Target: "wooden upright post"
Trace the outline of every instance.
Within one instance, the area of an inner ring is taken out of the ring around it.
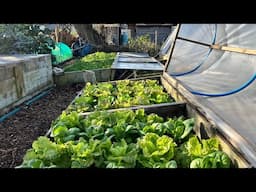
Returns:
[[[157,37],[158,33],[157,35],[157,30],[155,30],[155,50],[157,50]]]
[[[58,39],[59,33],[59,28],[58,24],[56,24],[55,31],[55,40],[57,44],[59,39],[59,37]]]
[[[174,40],[171,46],[171,50],[169,56],[168,54],[168,58],[167,61],[165,65],[164,72],[166,72],[168,68],[169,64],[170,63],[174,48],[176,43],[176,39],[177,39],[180,28],[180,24],[178,24],[177,27],[177,32],[176,32]]]

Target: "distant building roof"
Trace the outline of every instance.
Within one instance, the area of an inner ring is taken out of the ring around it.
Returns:
[[[170,26],[170,27],[174,25],[175,24],[166,24],[168,23],[162,24],[149,24],[139,23],[141,24],[136,24],[136,26],[144,26],[142,27],[147,26],[168,26],[166,27]]]
[[[120,24],[103,24],[104,27],[120,27]]]

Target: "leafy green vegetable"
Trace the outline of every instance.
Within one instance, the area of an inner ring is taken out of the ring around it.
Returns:
[[[217,139],[216,138],[204,139],[201,140],[201,144],[198,138],[194,136],[195,137],[191,137],[187,143],[186,148],[187,146],[188,151],[191,156],[198,157],[205,155],[206,155],[215,151],[219,150],[219,143]]]
[[[53,167],[57,167],[61,168],[70,167],[71,163],[71,152],[69,146],[70,145],[57,144],[50,141],[49,138],[41,136],[37,140],[33,142],[32,147],[32,149],[29,149],[26,153],[23,159],[23,162],[19,168],[23,167],[26,168],[42,168]]]
[[[147,133],[143,138],[138,141],[139,148],[142,150],[142,154],[140,155],[139,162],[145,167],[154,167],[156,162],[157,163],[168,163],[174,156],[174,155],[176,144],[173,140],[173,139],[165,135],[161,137],[154,133]]]
[[[22,165],[15,167],[18,168],[44,168],[45,166],[42,160],[38,159],[34,158],[36,159],[32,159],[25,161],[24,161]]]
[[[77,97],[72,104],[67,107],[67,112],[76,111],[79,113],[89,111],[109,109],[127,107],[135,106],[140,105],[145,105],[161,103],[173,102],[168,93],[164,92],[163,87],[159,85],[157,80],[152,80],[149,79],[145,80],[140,80],[136,81],[124,80],[116,81],[116,83],[112,84],[108,82],[104,82],[96,84],[87,83],[85,87],[82,92],[81,96]],[[151,118],[155,118],[153,117],[149,117],[149,122]]]
[[[54,126],[52,131],[52,135],[50,136],[57,137],[63,137],[67,134],[68,130],[68,128],[63,124],[64,125],[57,124],[59,125]]]
[[[187,119],[183,121],[184,126],[185,124],[185,129],[183,133],[180,137],[182,139],[186,138],[191,132],[192,131],[195,124],[195,122],[194,118],[189,118],[191,119]]]
[[[106,168],[134,168],[136,165],[137,154],[138,152],[137,145],[135,144],[129,144],[129,146],[123,138],[121,141],[121,142],[114,143],[109,150],[109,153],[107,157],[107,164]]]
[[[106,68],[110,68],[115,58],[116,54],[117,53],[111,52],[113,53],[97,52],[95,53],[86,55],[86,56],[80,59],[75,60],[72,65],[69,65],[63,68],[65,72],[75,71],[79,71],[97,69]]]
[[[74,145],[72,146],[73,152],[71,159],[72,160],[71,167],[72,168],[86,168],[91,166],[94,162],[94,151],[95,151],[97,146],[101,143],[100,142],[99,140],[89,140],[89,142],[84,141],[86,140],[81,139],[79,143],[76,145]]]
[[[75,127],[74,128],[70,128],[68,131],[68,134],[71,135],[76,135],[80,133],[80,129]]]
[[[192,161],[190,165],[190,168],[230,168],[231,162],[230,158],[223,152],[221,151],[216,151],[200,158],[197,158]]]
[[[173,119],[169,118],[169,120],[165,122],[163,122],[163,118],[158,118],[160,117],[154,114],[150,114],[149,116],[148,114],[147,123],[150,125],[146,125],[143,129],[143,132],[148,133],[150,132],[155,133],[161,136],[163,135],[167,135],[171,136],[174,140],[175,142],[180,143],[187,138],[187,137],[191,132],[194,126],[194,120],[193,118],[185,120],[184,121],[182,117],[176,119],[176,118]]]
[[[76,135],[67,135],[69,136],[65,136],[63,139],[64,144],[66,142],[75,140]]]
[[[157,123],[162,123],[163,122],[163,118],[157,115],[157,114],[152,113],[148,115],[147,118],[147,122],[148,124]]]
[[[177,168],[177,164],[175,160],[172,160],[166,163],[154,163],[152,168]]]
[[[58,126],[60,125],[72,128],[73,127],[82,128],[82,126],[80,122],[80,118],[79,114],[75,111],[71,111],[73,112],[67,114],[64,110],[61,115],[52,123],[52,126],[53,128]]]
[[[52,123],[51,132],[51,137],[54,137],[55,141],[62,143],[65,142],[73,140],[76,138],[78,139],[80,137],[79,134],[81,130],[83,127],[81,120],[81,118],[77,112],[75,112],[75,111],[68,114],[67,115],[65,111],[63,111],[61,115]]]
[[[114,59],[116,55],[116,53],[112,52],[108,53],[104,52],[94,52],[96,53],[86,55],[86,56],[81,59],[82,61],[87,62],[98,60]]]
[[[195,136],[191,136],[188,141],[180,145],[177,149],[174,160],[175,159],[177,163],[178,161],[178,166],[185,167],[190,167],[190,163],[195,159],[203,157],[209,154],[214,152],[219,151],[219,143],[217,139],[215,138],[206,139],[202,139],[200,143],[199,139]],[[199,159],[192,164],[194,165],[199,163]]]
[[[94,152],[94,161],[95,167],[101,168],[105,168],[107,165],[106,159],[107,159],[109,152],[110,147],[111,149],[112,143],[110,138],[104,138],[104,140],[103,138],[97,147]]]
[[[101,139],[106,136],[111,137],[113,141],[121,141],[124,137],[128,143],[136,142],[138,137],[144,134],[141,131],[142,127],[146,124],[146,117],[144,111],[140,110],[136,111],[128,110],[126,111],[119,111],[112,113],[108,113],[105,111],[99,112],[95,112],[80,121],[83,128],[81,129],[76,138],[77,140],[81,136],[87,140],[91,138],[97,139]],[[60,135],[53,134],[52,137],[58,138],[67,136],[67,134],[63,134],[59,136]],[[64,140],[59,138],[58,142],[62,142]],[[65,129],[66,133],[71,132]],[[66,129],[70,129],[69,127]]]
[[[101,111],[96,111],[84,117],[75,112],[67,113],[63,112],[52,124],[52,131],[50,136],[55,140],[53,141],[46,137],[40,137],[32,143],[32,148],[26,151],[22,164],[16,168],[84,168],[90,167],[107,168],[138,168],[142,167],[149,168],[175,168],[179,167],[190,168],[209,168],[230,167],[231,161],[227,155],[219,150],[219,143],[217,139],[213,138],[201,141],[191,132],[194,126],[194,119],[174,118],[167,118],[167,120],[153,113],[146,115],[144,109],[134,110],[122,110],[113,112]],[[104,89],[110,88],[111,86],[104,84]],[[123,82],[125,84],[130,82]]]

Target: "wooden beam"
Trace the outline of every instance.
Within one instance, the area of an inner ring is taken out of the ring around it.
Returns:
[[[211,45],[211,48],[219,50],[234,52],[245,54],[256,55],[256,50],[243,48],[236,47],[222,46],[217,44],[215,45]]]
[[[171,44],[170,51],[168,55],[168,58],[165,64],[164,72],[166,72],[168,69],[169,64],[170,64],[174,48],[176,43],[176,38],[177,40],[180,29],[181,25],[179,23],[177,26],[177,30],[175,35],[173,43]]]
[[[252,49],[243,48],[237,47],[232,47],[226,46],[215,44],[216,45],[211,45],[206,43],[195,41],[193,40],[180,37],[175,38],[177,39],[193,43],[198,44],[205,46],[207,46],[213,49],[227,51],[241,53],[243,54],[256,55],[256,50]]]
[[[177,39],[185,41],[192,43],[198,44],[209,47],[212,45],[205,43],[201,42],[189,39],[180,37],[177,37]]]
[[[170,103],[166,103],[147,105],[141,105],[124,108],[111,109],[105,110],[108,112],[113,112],[127,110],[133,110],[144,109],[147,114],[153,113],[157,113],[159,115],[163,117],[175,117],[184,116],[186,119],[187,115],[186,108],[186,103],[184,102],[174,102]],[[79,114],[84,117],[89,115],[95,112],[96,111],[93,111],[89,112],[85,112]]]

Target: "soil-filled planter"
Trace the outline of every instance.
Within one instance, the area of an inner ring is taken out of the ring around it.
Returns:
[[[97,110],[105,110],[123,108],[127,108],[135,106],[142,106],[159,104],[164,103],[171,103],[175,101],[172,98],[165,90],[160,81],[159,76],[155,76],[150,79],[143,78],[139,79],[127,80],[122,80],[109,82],[105,82],[96,84],[87,83],[84,89],[80,93],[72,102],[67,109],[67,112],[77,111],[78,113],[91,112]]]
[[[102,69],[88,70],[82,71],[66,72],[62,73],[64,74],[54,76],[54,80],[55,84],[59,86],[63,86],[75,83],[97,82],[101,82],[113,80],[111,79],[112,69],[108,68],[106,69]]]
[[[52,125],[51,139],[44,137],[39,137],[33,144],[32,149],[28,150],[20,167],[41,168],[85,168],[89,167],[110,168],[175,168],[180,167],[189,168],[227,168],[232,167],[232,163],[228,156],[220,150],[218,140],[214,138],[199,140],[193,131],[194,125],[194,119],[187,119],[186,104],[182,104],[165,106],[165,107],[148,106],[147,108],[137,110],[133,109],[129,109],[117,111],[100,111],[92,113],[88,115],[82,115],[75,112],[68,114],[63,113]]]

